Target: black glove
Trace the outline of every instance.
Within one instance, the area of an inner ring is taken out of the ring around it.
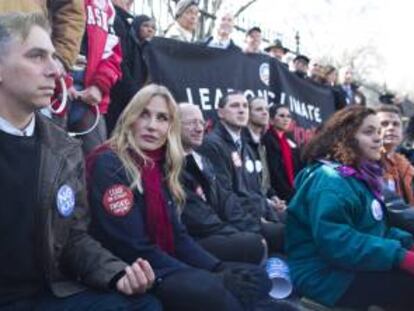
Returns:
[[[221,266],[222,270],[223,271],[219,272],[223,279],[224,286],[248,309],[252,308],[257,302],[266,297],[271,289],[272,284],[265,270],[258,266],[247,264],[233,264],[227,263]]]

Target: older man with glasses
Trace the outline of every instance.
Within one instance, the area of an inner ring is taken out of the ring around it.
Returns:
[[[186,225],[189,232],[201,246],[222,260],[229,261],[238,261],[254,263],[260,263],[266,252],[266,244],[261,235],[253,233],[241,231],[222,218],[225,210],[230,208],[231,204],[224,197],[218,186],[214,170],[209,160],[195,151],[203,143],[205,122],[199,106],[186,103],[179,106],[182,129],[182,142],[186,154],[186,158],[182,180],[186,191],[187,198],[182,217],[183,221]]]

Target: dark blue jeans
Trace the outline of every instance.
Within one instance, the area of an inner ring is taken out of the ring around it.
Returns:
[[[406,272],[395,270],[386,271],[357,272],[354,279],[345,293],[335,305],[339,307],[358,308],[366,308],[371,305],[381,306],[387,309],[409,310],[413,310],[414,284],[414,277]]]
[[[127,296],[114,292],[103,292],[88,290],[68,297],[62,298],[56,297],[50,293],[46,293],[36,298],[27,300],[19,301],[6,306],[0,306],[0,311],[87,311],[161,311],[162,309],[161,303],[154,297],[148,294],[136,296]]]
[[[175,272],[165,277],[161,283],[155,289],[155,295],[162,301],[164,308],[168,311],[242,311],[243,308],[239,301],[225,288],[221,279],[212,273],[203,270],[192,268],[186,268]]]

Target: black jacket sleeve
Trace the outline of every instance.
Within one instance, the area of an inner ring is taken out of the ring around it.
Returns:
[[[235,193],[233,189],[232,166],[233,165],[232,161],[223,151],[219,144],[211,140],[207,137],[199,151],[209,159],[213,166],[217,177],[218,189],[218,201],[221,203],[217,210],[221,218],[227,221],[232,225],[241,231],[260,232],[260,217],[257,213],[256,208],[256,204],[248,194]]]

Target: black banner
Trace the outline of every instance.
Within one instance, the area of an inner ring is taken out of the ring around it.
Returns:
[[[335,112],[334,96],[331,88],[319,85],[310,80],[302,78],[295,74],[288,71],[286,67],[282,66],[278,63],[272,62],[270,73],[270,84],[272,88],[277,96],[276,101],[280,104],[288,107],[293,117],[293,121],[292,128],[295,140],[300,144],[307,142],[313,135],[316,129]]]
[[[291,111],[295,123],[294,131],[295,137],[299,143],[306,142],[315,130],[334,110],[334,100],[331,90],[300,78],[293,74],[282,64],[266,55],[258,54],[245,54],[238,51],[217,49],[164,38],[155,38],[145,48],[145,58],[148,64],[151,81],[168,87],[174,96],[177,102],[189,102],[199,105],[206,118],[215,118],[219,100],[227,90],[235,89],[244,91],[247,98],[255,96],[264,97],[270,105],[277,103],[288,105]]]

